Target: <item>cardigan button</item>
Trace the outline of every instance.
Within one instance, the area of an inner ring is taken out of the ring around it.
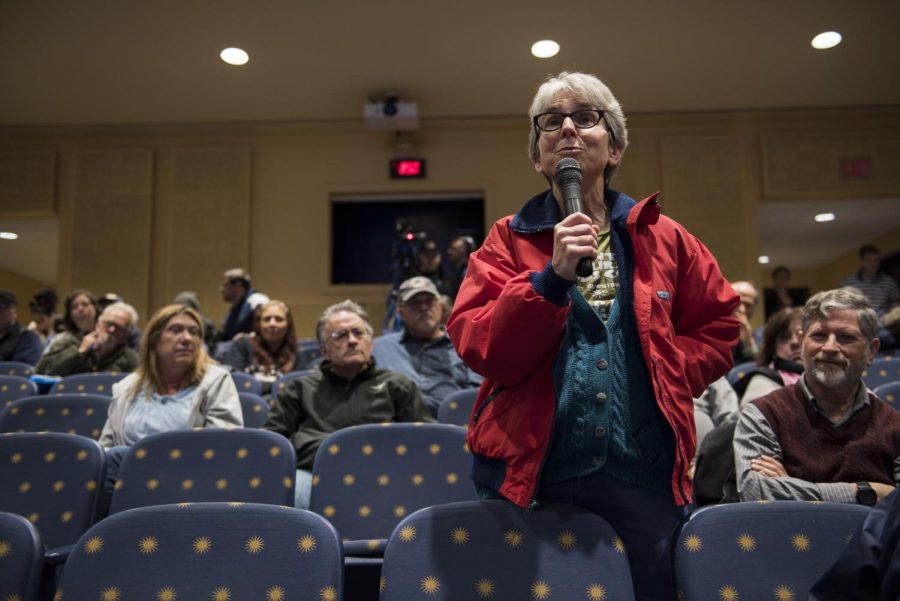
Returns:
[[[597,402],[601,403],[605,403],[606,402],[608,397],[605,393],[601,392],[596,395],[596,398]]]
[[[603,370],[607,369],[608,365],[608,362],[604,359],[600,359],[596,364],[599,369]]]
[[[599,438],[605,436],[606,432],[605,428],[601,426],[598,426],[595,430],[595,435]]]

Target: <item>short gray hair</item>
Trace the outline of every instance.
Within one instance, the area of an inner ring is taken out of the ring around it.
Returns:
[[[552,103],[555,96],[562,92],[569,92],[583,99],[595,107],[604,111],[604,120],[610,136],[610,144],[624,153],[628,143],[628,135],[625,117],[620,104],[607,86],[598,78],[591,74],[564,71],[555,76],[551,75],[540,85],[533,99],[529,112],[530,131],[529,144],[529,155],[533,162],[539,160],[538,141],[540,133],[534,125],[534,117],[546,111]],[[607,164],[604,174],[604,180],[607,185],[615,173],[617,165]]]
[[[109,313],[114,310],[125,312],[129,317],[130,322],[128,328],[129,331],[133,331],[137,324],[139,317],[137,312],[131,305],[121,301],[117,301],[104,308],[98,320]]]
[[[817,293],[809,299],[803,308],[802,315],[802,328],[805,333],[814,321],[826,319],[828,312],[835,309],[856,311],[861,332],[867,341],[876,338],[879,327],[877,315],[867,298],[855,289],[845,288],[840,288]]]
[[[345,312],[353,313],[359,316],[365,323],[368,332],[371,336],[374,332],[369,320],[368,313],[364,307],[358,303],[349,299],[331,305],[325,309],[316,324],[316,336],[321,346],[325,344],[324,324],[336,313]]]

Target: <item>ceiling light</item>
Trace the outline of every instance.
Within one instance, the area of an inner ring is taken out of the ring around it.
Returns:
[[[223,49],[220,53],[220,58],[225,62],[232,65],[238,66],[246,64],[249,60],[249,54],[240,48],[230,47]]]
[[[549,58],[554,56],[559,52],[560,48],[559,44],[551,40],[542,40],[532,44],[531,51],[534,56],[538,58]]]
[[[769,256],[765,255],[762,255],[758,257],[758,262],[761,264],[769,264],[770,260]]]
[[[11,232],[0,232],[0,239],[14,240],[18,238],[18,234]]]
[[[817,222],[822,223],[834,221],[836,218],[834,213],[822,213],[815,215],[814,220]]]
[[[827,31],[819,34],[814,37],[811,44],[814,48],[822,50],[832,48],[838,45],[842,40],[841,34],[835,31]]]

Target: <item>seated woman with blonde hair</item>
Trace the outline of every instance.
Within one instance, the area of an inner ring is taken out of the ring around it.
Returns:
[[[113,386],[113,399],[99,441],[107,449],[108,463],[107,486],[111,490],[119,463],[129,447],[150,434],[174,430],[216,427],[243,427],[243,417],[237,389],[228,371],[215,363],[204,351],[202,318],[195,310],[183,305],[169,305],[156,312],[147,325],[140,352],[140,366],[136,371]]]
[[[257,309],[254,321],[254,329],[251,334],[235,338],[231,348],[223,363],[230,366],[236,371],[250,373],[263,383],[264,391],[268,389],[277,377],[295,370],[297,359],[297,345],[293,318],[287,304],[278,300],[269,300]]]

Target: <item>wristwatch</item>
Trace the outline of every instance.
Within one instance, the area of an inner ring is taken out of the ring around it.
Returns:
[[[868,482],[862,481],[864,482],[857,482],[856,503],[867,506],[874,506],[877,501],[877,494]]]

